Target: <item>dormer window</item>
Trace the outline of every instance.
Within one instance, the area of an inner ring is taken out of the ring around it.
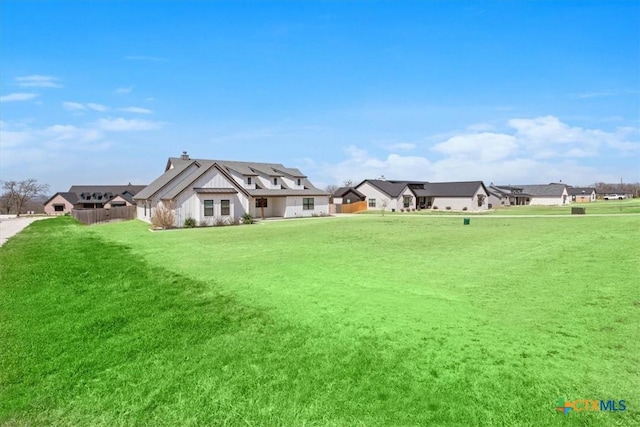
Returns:
[[[277,178],[273,178],[273,184],[276,185],[278,184],[278,180]]]
[[[297,185],[300,186],[301,184],[301,180],[299,177],[297,180]]]
[[[250,185],[252,184],[252,179],[251,177],[247,177],[247,184]]]

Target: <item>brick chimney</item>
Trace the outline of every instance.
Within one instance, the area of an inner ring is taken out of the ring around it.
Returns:
[[[181,156],[181,160],[190,160],[189,155],[188,156],[187,151],[183,151]]]

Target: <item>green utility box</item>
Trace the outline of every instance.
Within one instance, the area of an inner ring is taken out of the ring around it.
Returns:
[[[465,225],[469,225],[470,223],[470,218],[464,218],[463,223]]]

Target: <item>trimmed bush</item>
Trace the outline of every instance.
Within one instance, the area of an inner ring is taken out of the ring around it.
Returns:
[[[196,227],[196,221],[194,218],[190,217],[189,217],[185,219],[183,226],[185,228],[192,228]]]
[[[252,215],[250,213],[246,213],[242,216],[241,220],[242,224],[252,224],[254,223],[254,219]]]

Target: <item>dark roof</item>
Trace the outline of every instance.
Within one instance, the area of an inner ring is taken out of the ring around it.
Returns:
[[[558,197],[562,196],[564,190],[567,186],[564,184],[544,184],[540,185],[519,185],[515,187],[522,188],[522,192],[533,196],[545,197],[543,196],[552,197]]]
[[[62,197],[68,202],[72,204],[76,204],[78,201],[78,195],[74,193],[68,192],[57,192],[45,202],[44,201],[44,205],[46,205],[51,201],[58,195]]]
[[[399,196],[407,186],[409,182],[407,181],[392,181],[373,179],[375,180],[367,179],[360,183],[357,187],[359,187],[367,182],[371,185],[377,188],[391,197],[395,198]]]
[[[473,197],[480,187],[484,188],[485,192],[489,193],[482,181],[465,181],[461,182],[443,182],[433,183],[429,182],[424,184],[424,189],[414,189],[415,196],[424,197]]]
[[[349,192],[351,192],[363,199],[365,199],[366,197],[367,196],[363,194],[353,187],[340,187],[331,195],[334,197],[342,197]]]
[[[132,196],[144,189],[145,185],[72,185],[68,192],[59,192],[46,201],[45,205],[49,203],[53,198],[59,195],[72,204],[83,203],[106,203],[115,197],[120,196],[129,202],[133,204]]]
[[[120,194],[126,191],[134,195],[136,194],[146,187],[145,185],[74,185],[67,191],[73,193],[80,194],[84,192],[93,193],[105,193]]]
[[[406,187],[410,188],[417,197],[472,197],[481,185],[488,194],[488,191],[482,181],[444,182],[434,183],[423,181],[408,181],[386,180],[366,180],[357,186],[360,187],[365,181],[394,198],[398,197]]]
[[[589,187],[568,187],[567,190],[569,195],[578,195],[587,194],[591,195],[592,193],[596,192],[595,188]]]
[[[522,187],[510,186],[498,186],[495,185],[488,187],[489,193],[494,195],[498,197],[507,196],[512,196],[516,197],[527,196],[531,197],[532,195],[523,191]]]

